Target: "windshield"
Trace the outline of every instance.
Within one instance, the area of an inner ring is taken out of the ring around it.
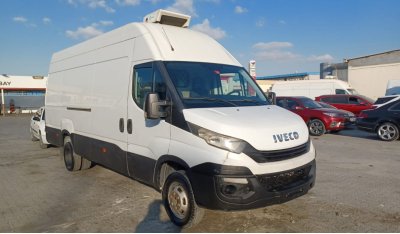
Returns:
[[[262,105],[266,105],[270,104],[261,90],[257,86],[254,81],[242,67],[218,64],[194,62],[165,62],[165,66],[174,85],[176,90],[180,96],[186,108],[217,107],[247,106]]]
[[[316,109],[323,108],[320,104],[313,100],[308,98],[301,98],[300,100],[305,108],[310,109]]]
[[[358,95],[358,92],[354,89],[347,89],[347,90],[349,93],[350,94],[354,95]]]

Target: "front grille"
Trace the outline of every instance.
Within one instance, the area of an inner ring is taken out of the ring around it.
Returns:
[[[293,186],[306,180],[307,180],[309,174],[312,167],[312,165],[307,165],[307,166],[288,171],[284,172],[281,172],[273,174],[268,174],[256,176],[260,184],[269,192],[276,192],[281,191]]]
[[[306,143],[292,148],[280,150],[268,151],[260,151],[256,149],[250,145],[248,145],[244,148],[243,152],[254,160],[259,163],[271,162],[284,160],[296,157],[304,154],[310,151],[310,141],[309,139]]]

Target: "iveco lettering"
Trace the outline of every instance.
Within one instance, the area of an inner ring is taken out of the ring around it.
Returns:
[[[229,210],[251,209],[288,201],[304,194],[315,185],[315,149],[309,137],[308,129],[301,117],[269,102],[265,95],[241,64],[215,40],[204,34],[187,29],[191,17],[169,11],[159,10],[143,18],[145,22],[129,24],[54,54],[50,64],[46,102],[46,136],[49,143],[59,146],[67,171],[90,169],[94,164],[100,165],[148,185],[161,192],[164,206],[172,222],[180,226],[190,226],[200,222],[204,209]]]

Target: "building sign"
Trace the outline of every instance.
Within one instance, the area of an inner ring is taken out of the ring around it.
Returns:
[[[0,87],[5,86],[11,86],[11,81],[0,81]]]

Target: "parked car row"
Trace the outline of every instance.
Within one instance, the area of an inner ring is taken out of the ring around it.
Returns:
[[[324,95],[316,97],[316,101],[304,96],[298,96],[290,97],[282,96],[276,98],[276,104],[301,116],[308,126],[310,134],[316,136],[320,136],[327,132],[338,132],[347,127],[355,124],[361,130],[377,133],[378,137],[385,141],[393,141],[399,139],[400,135],[400,95],[387,96],[380,98],[375,102],[369,98],[359,95],[342,95]]]

